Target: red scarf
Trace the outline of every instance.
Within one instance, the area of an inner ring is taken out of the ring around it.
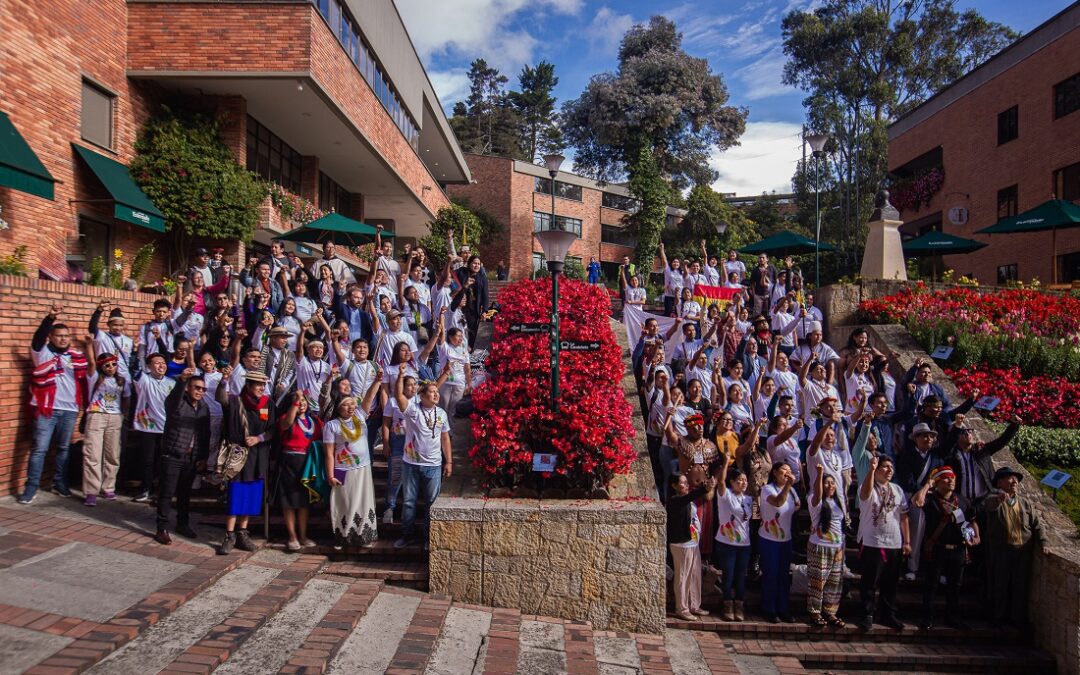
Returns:
[[[56,395],[56,378],[58,372],[63,372],[62,353],[54,353],[53,358],[45,361],[35,367],[32,373],[31,390],[34,412],[36,416],[51,417]],[[87,381],[88,361],[83,353],[71,350],[66,352],[70,357],[74,373],[76,404],[80,409],[84,406],[87,396]]]
[[[269,396],[265,395],[258,399],[249,394],[246,387],[241,393],[241,400],[245,408],[250,411],[257,412],[261,421],[267,421],[269,414]]]

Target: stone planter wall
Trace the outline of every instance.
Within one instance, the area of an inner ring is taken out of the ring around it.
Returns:
[[[663,631],[666,599],[665,563],[666,513],[657,498],[641,417],[637,412],[637,395],[626,351],[623,393],[634,404],[635,447],[639,455],[630,473],[616,478],[609,487],[611,500],[490,499],[481,492],[467,453],[472,441],[469,420],[453,420],[454,474],[431,509],[429,584],[431,592],[446,594],[463,602],[518,609],[524,613],[588,621],[597,629],[657,633]],[[625,330],[621,324],[611,322],[621,346],[627,350]]]

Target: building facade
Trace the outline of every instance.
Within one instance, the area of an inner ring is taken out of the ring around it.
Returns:
[[[973,254],[944,256],[945,266],[989,285],[1034,278],[1065,283],[1080,279],[1080,228],[1020,234],[978,235],[974,232],[1054,198],[1080,202],[1080,3],[1073,4],[888,127],[889,169],[896,182],[891,196],[905,223],[902,232],[909,237],[937,230],[989,244]]]
[[[474,181],[470,185],[449,185],[448,190],[452,196],[466,199],[470,205],[492,214],[504,228],[498,240],[480,244],[485,266],[491,271],[502,261],[507,267],[510,279],[526,278],[544,265],[542,250],[532,233],[552,228],[552,182],[546,167],[508,158],[470,154],[465,154]],[[638,208],[638,202],[624,185],[605,184],[567,172],[560,172],[554,181],[555,197],[554,215],[557,228],[573,231],[581,238],[571,246],[567,257],[587,266],[593,256],[600,262],[606,279],[615,281],[623,256],[633,256],[636,241],[623,221]],[[683,213],[677,209],[668,208],[668,225],[676,224]]]
[[[158,211],[133,183],[127,171],[142,123],[163,103],[214,113],[222,120],[222,135],[238,163],[319,209],[386,226],[401,239],[423,236],[439,208],[447,205],[446,184],[469,181],[469,171],[433,89],[392,0],[244,0],[206,3],[198,0],[10,0],[0,4],[0,27],[7,47],[0,52],[0,213],[7,227],[0,232],[0,255],[25,244],[30,273],[63,280],[97,256],[109,264],[116,249],[129,255],[143,243],[159,238],[166,227]],[[256,243],[261,245],[295,225],[281,217],[268,199],[261,211]]]

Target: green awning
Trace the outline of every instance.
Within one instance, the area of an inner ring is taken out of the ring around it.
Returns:
[[[378,231],[374,226],[331,212],[301,227],[296,228],[276,238],[280,240],[317,244],[332,242],[336,244],[356,247],[373,242]],[[381,235],[384,240],[394,236],[392,232],[383,231]]]
[[[1052,199],[1018,215],[1005,218],[990,226],[976,231],[977,234],[997,234],[1031,232],[1068,228],[1080,226],[1080,206],[1066,200]]]
[[[794,255],[810,253],[817,251],[833,251],[836,247],[823,242],[819,244],[811,239],[790,231],[785,230],[756,243],[740,248],[739,252],[746,254],[751,254]]]
[[[54,179],[15,127],[6,113],[0,111],[0,185],[52,200],[54,196]]]
[[[73,143],[72,145],[77,155],[83,159],[114,200],[114,216],[118,219],[164,233],[165,229],[164,216],[148,197],[137,185],[131,177],[127,167],[118,162],[86,148]]]
[[[931,231],[917,238],[906,241],[902,244],[904,253],[911,256],[928,255],[965,254],[984,248],[987,244],[974,240],[958,237],[944,232]]]

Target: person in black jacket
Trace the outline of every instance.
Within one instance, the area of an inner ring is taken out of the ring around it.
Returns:
[[[1018,433],[1021,422],[1019,416],[1014,416],[1005,431],[995,439],[985,443],[980,441],[975,430],[966,424],[964,415],[959,413],[941,445],[941,452],[946,462],[957,474],[957,490],[974,504],[978,505],[994,487],[993,480],[994,471],[992,459],[995,454],[1006,447]]]
[[[203,400],[207,386],[202,377],[196,376],[194,368],[187,368],[179,376],[184,386],[174,386],[165,401],[166,421],[161,446],[161,460],[157,499],[157,529],[154,539],[164,545],[172,544],[168,530],[174,493],[177,500],[177,533],[193,539],[197,535],[188,522],[191,487],[196,475],[205,471],[209,451],[210,429],[210,414],[208,404]]]
[[[701,557],[697,542],[701,536],[699,519],[693,502],[715,488],[717,479],[710,477],[691,491],[686,474],[676,473],[670,479],[671,494],[667,502],[667,536],[669,548],[672,555],[674,573],[672,583],[676,614],[681,620],[696,621],[695,615],[709,615],[708,611],[701,608]]]
[[[457,271],[458,280],[461,286],[465,288],[466,295],[463,310],[469,330],[469,347],[474,348],[481,315],[486,311],[488,304],[488,281],[479,256],[474,255],[468,258],[467,264]]]
[[[911,500],[924,484],[930,474],[945,463],[937,433],[927,423],[918,423],[909,436],[913,443],[913,449],[906,448],[900,452],[896,463],[894,480],[904,491],[906,497]],[[919,569],[921,548],[926,525],[922,509],[916,504],[909,512],[912,552],[907,561],[907,572],[904,577],[910,581],[915,579]]]
[[[967,626],[959,619],[959,595],[963,580],[963,572],[968,556],[968,547],[979,545],[979,528],[975,521],[975,508],[965,497],[956,491],[956,475],[949,466],[941,466],[934,470],[925,484],[912,498],[912,504],[923,510],[925,521],[925,535],[922,546],[923,556],[922,572],[924,576],[922,629],[929,630],[934,626],[935,620],[932,601],[940,579],[944,575],[946,591],[946,625],[957,630],[966,630]]]

